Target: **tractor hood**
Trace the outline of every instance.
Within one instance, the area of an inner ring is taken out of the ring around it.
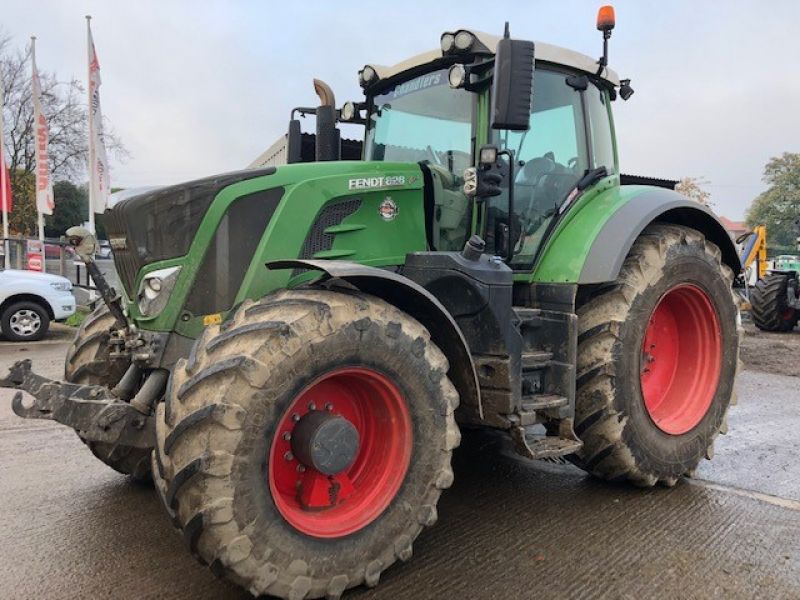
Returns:
[[[236,182],[274,173],[275,167],[256,170],[238,171],[158,189],[133,196],[119,202],[105,213],[105,224],[120,280],[131,295],[137,272],[145,265],[186,254],[204,216],[219,191]]]
[[[423,169],[418,163],[334,161],[286,165],[227,174],[152,191],[126,199],[105,214],[117,272],[126,291],[128,315],[141,330],[172,332],[194,339],[209,323],[215,322],[246,298],[260,298],[274,290],[289,287],[304,276],[291,270],[267,271],[266,262],[290,259],[328,259],[351,260],[374,266],[402,265],[408,253],[427,249]],[[168,301],[160,301],[160,309],[148,308],[144,286],[148,277],[162,278],[161,294],[169,293]]]

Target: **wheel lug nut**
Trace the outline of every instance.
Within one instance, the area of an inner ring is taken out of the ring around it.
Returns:
[[[325,408],[329,412],[333,410],[333,405],[330,403],[326,403]]]
[[[316,406],[314,402],[310,402],[308,405],[309,410],[313,411],[316,410]]]
[[[295,413],[292,416],[292,420],[296,422],[297,422],[301,419],[300,418],[299,414]]]
[[[287,451],[284,455],[284,459],[287,461],[292,461],[294,457],[292,453]]]
[[[306,468],[304,465],[300,464],[298,464],[297,467],[297,472],[301,473],[305,472]]]
[[[283,435],[283,440],[287,441],[291,440],[291,433],[287,431]]]

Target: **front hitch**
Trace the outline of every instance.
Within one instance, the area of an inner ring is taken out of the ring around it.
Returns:
[[[12,401],[12,408],[15,414],[23,418],[46,419],[53,420],[73,428],[85,440],[147,449],[155,446],[155,416],[142,413],[133,406],[114,396],[108,388],[97,385],[84,385],[55,381],[36,374],[31,369],[31,361],[27,359],[16,363],[10,369],[8,376],[0,381],[0,387],[17,389]],[[32,402],[24,399],[23,390],[35,398]]]

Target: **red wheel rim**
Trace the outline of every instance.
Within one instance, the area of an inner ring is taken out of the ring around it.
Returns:
[[[664,432],[674,435],[686,433],[695,427],[707,413],[717,389],[721,368],[722,346],[718,315],[708,295],[696,285],[683,284],[670,289],[659,301],[650,318],[644,337],[641,351],[640,380],[645,407],[654,423]]]
[[[271,445],[268,467],[268,483],[273,500],[284,519],[299,531],[314,537],[334,538],[348,535],[361,529],[377,518],[387,507],[398,492],[409,466],[413,442],[411,418],[403,395],[394,383],[383,374],[370,369],[353,367],[335,370],[321,377],[304,389],[292,403],[281,419]],[[350,466],[338,474],[326,475],[311,466],[302,464],[292,452],[291,436],[299,421],[313,410],[326,411],[332,415],[344,417],[354,426],[359,438],[358,450]]]

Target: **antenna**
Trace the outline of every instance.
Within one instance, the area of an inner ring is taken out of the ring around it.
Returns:
[[[509,23],[508,21],[505,22],[504,33],[504,39],[508,39],[510,38],[510,34]]]

